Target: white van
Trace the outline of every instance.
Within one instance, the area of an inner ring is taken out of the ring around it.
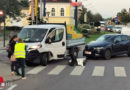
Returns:
[[[121,33],[121,34],[130,36],[130,27],[123,27]]]
[[[19,34],[19,38],[21,38],[25,41],[27,48],[27,57],[26,64],[29,65],[32,63],[40,63],[44,66],[46,66],[48,61],[53,60],[58,60],[63,59],[67,56],[71,56],[71,58],[77,58],[78,56],[78,52],[82,46],[80,46],[85,44],[85,38],[75,39],[68,39],[67,36],[67,31],[66,24],[44,24],[42,25],[32,25],[24,27]]]

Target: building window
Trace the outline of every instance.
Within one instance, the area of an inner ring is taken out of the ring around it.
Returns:
[[[51,10],[52,13],[52,16],[55,16],[55,8],[52,8],[52,12]]]
[[[61,16],[64,16],[64,8],[61,8],[61,12],[60,10],[61,13]]]

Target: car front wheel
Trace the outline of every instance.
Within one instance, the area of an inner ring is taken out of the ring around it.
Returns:
[[[104,57],[106,60],[110,60],[111,58],[111,52],[108,48],[104,53]]]

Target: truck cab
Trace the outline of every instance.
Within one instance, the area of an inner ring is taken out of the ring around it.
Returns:
[[[23,39],[26,44],[27,48],[27,57],[26,64],[29,65],[32,63],[36,63],[36,64],[40,63],[44,66],[46,66],[48,62],[48,61],[52,60],[56,60],[63,59],[66,57],[64,56],[73,55],[71,54],[76,53],[75,56],[76,57],[77,57],[79,49],[79,45],[84,44],[85,44],[84,38],[75,40],[67,40],[67,34],[66,25],[62,24],[46,24],[42,25],[32,25],[24,27],[21,31],[18,36]]]

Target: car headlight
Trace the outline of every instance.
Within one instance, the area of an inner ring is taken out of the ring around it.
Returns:
[[[38,45],[32,46],[28,49],[35,49],[33,50],[38,49],[39,49],[43,46],[40,44]]]
[[[97,47],[93,49],[100,50],[104,48],[105,47]]]

